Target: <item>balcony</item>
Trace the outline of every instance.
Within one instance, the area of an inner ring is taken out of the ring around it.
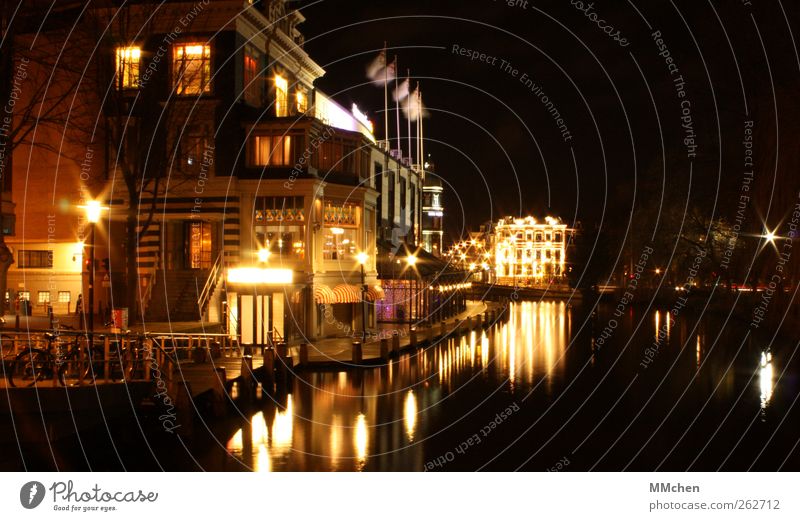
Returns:
[[[324,179],[326,182],[356,186],[368,178],[370,167],[368,148],[369,142],[359,133],[333,128],[312,117],[282,118],[278,120],[246,126],[247,143],[245,164],[238,176],[243,179],[281,179],[294,180],[308,178]]]

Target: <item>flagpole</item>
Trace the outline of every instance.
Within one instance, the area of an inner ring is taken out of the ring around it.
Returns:
[[[425,169],[424,144],[424,133],[423,110],[422,93],[420,89],[419,94],[419,114],[420,136],[420,164],[424,173]]]
[[[407,124],[408,130],[407,128],[408,134],[407,139],[409,159],[410,163],[413,165],[413,159],[412,146],[411,123],[410,114],[407,114]],[[410,69],[407,69],[407,77],[408,89],[410,90]],[[407,104],[410,100],[410,91],[407,99]]]
[[[416,115],[416,134],[417,138],[416,143],[416,156],[417,160],[416,164],[420,166],[420,158],[421,154],[420,145],[421,130],[420,126],[419,109],[419,84],[418,82],[414,92],[414,100]]]
[[[402,150],[400,127],[400,112],[398,90],[398,58],[399,57],[395,56],[394,65],[395,63],[395,90],[396,112],[396,119],[397,141],[397,147],[399,151],[401,162],[403,157]]]
[[[388,99],[388,64],[386,61],[387,46],[387,42],[385,40],[383,51],[383,60],[385,81],[384,82],[384,115],[385,131],[384,138],[387,143],[387,147],[391,148],[390,147],[389,142],[389,126]]]

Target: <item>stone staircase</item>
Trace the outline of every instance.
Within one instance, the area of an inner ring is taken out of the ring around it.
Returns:
[[[171,270],[167,272],[159,272],[152,290],[150,301],[145,313],[145,320],[156,322],[177,321],[191,321],[200,320],[201,313],[197,305],[198,296],[206,283],[209,275],[209,270]]]

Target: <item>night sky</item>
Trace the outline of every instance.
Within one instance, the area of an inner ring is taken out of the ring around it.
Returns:
[[[796,120],[796,87],[800,68],[792,33],[798,29],[796,9],[791,2],[749,7],[748,2],[654,1],[581,3],[565,1],[427,1],[383,2],[322,0],[297,2],[308,19],[301,27],[307,38],[306,49],[328,72],[317,84],[347,107],[355,100],[375,121],[379,139],[382,133],[383,90],[367,83],[365,68],[387,40],[390,51],[420,84],[431,117],[426,121],[426,148],[448,188],[446,225],[451,235],[504,215],[554,213],[571,223],[579,219],[589,229],[627,218],[635,206],[658,196],[667,186],[679,187],[703,206],[725,216],[736,209],[725,193],[739,189],[745,120],[756,120],[757,136],[764,144],[775,140],[776,130]],[[565,141],[551,112],[523,80],[531,78],[558,110],[572,138]],[[756,161],[772,172],[776,167],[764,145]],[[453,45],[487,55],[482,62],[453,52]],[[503,67],[505,60],[517,74]]]

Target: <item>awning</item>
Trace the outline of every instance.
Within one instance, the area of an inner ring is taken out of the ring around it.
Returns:
[[[335,295],[335,299],[334,303],[357,303],[362,301],[361,294],[361,290],[356,286],[345,284],[339,284],[332,290]]]
[[[337,302],[337,297],[333,290],[329,286],[325,285],[316,285],[314,288],[314,299],[317,304],[332,304]]]
[[[385,294],[383,288],[379,286],[370,286],[367,292],[367,301],[373,302],[385,299]]]

